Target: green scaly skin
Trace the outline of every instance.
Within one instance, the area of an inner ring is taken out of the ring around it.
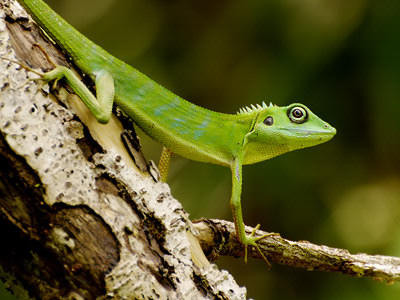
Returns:
[[[135,69],[111,55],[81,34],[40,0],[18,0],[31,14],[38,23],[71,58],[76,65],[95,81],[97,99],[69,69],[59,66],[42,76],[44,80],[49,81],[64,78],[71,87],[88,107],[99,122],[106,123],[110,119],[113,101],[140,127],[150,136],[175,153],[190,159],[230,167],[232,174],[232,185],[231,206],[238,238],[245,247],[246,253],[248,244],[254,246],[259,250],[256,242],[261,238],[255,238],[254,233],[247,235],[245,231],[240,201],[242,180],[242,165],[256,163],[290,151],[316,145],[330,140],[335,134],[336,130],[318,117],[302,104],[294,104],[284,107],[270,105],[254,106],[242,109],[238,114],[227,114],[215,112],[195,105],[177,96]]]

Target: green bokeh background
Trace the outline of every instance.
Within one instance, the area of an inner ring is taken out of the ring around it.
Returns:
[[[199,105],[226,113],[235,113],[240,106],[266,101],[281,105],[297,102],[304,103],[322,118],[337,128],[337,136],[327,144],[287,154],[269,161],[244,168],[244,190],[242,196],[245,222],[249,225],[261,224],[264,229],[280,233],[287,238],[349,249],[354,252],[400,256],[400,83],[400,0],[251,0],[247,1],[127,0],[48,0],[50,5],[80,30],[111,53],[132,65],[179,95]],[[261,261],[250,261],[246,266],[240,259],[222,258],[216,264],[232,272],[239,284],[248,287],[248,297],[260,299],[399,299],[400,284],[389,285],[370,280],[353,278],[339,274],[313,272],[276,265],[269,272]],[[174,158],[169,182],[174,196],[181,201],[193,219],[202,217],[232,219],[229,208],[230,178],[229,169]],[[161,147],[143,136],[144,152],[156,161]]]

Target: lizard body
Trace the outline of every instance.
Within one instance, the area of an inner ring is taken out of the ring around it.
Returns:
[[[232,187],[231,204],[238,238],[244,244],[246,251],[249,244],[258,248],[256,241],[261,239],[245,233],[240,201],[242,180],[242,165],[259,162],[287,152],[319,144],[327,141],[335,135],[336,130],[318,117],[302,104],[294,104],[284,107],[264,104],[241,109],[237,114],[218,113],[193,104],[177,96],[134,68],[117,59],[81,34],[57,14],[41,0],[18,0],[30,13],[47,34],[69,55],[76,66],[93,79],[96,86],[96,98],[68,68],[59,66],[42,76],[45,81],[56,80],[64,78],[87,106],[99,122],[106,123],[110,118],[113,101],[140,127],[149,135],[171,151],[189,159],[226,166],[230,168],[232,173]]]

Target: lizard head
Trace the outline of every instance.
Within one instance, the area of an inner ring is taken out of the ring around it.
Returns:
[[[331,126],[313,113],[306,106],[296,103],[283,107],[275,106],[271,104],[268,106],[263,103],[263,105],[253,106],[249,108],[242,109],[239,114],[247,115],[248,119],[252,120],[252,125],[247,137],[247,143],[245,147],[244,164],[249,164],[269,159],[284,153],[320,144],[330,140],[336,133],[336,129]]]

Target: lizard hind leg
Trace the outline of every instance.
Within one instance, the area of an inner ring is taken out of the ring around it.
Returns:
[[[111,117],[114,95],[115,91],[113,77],[107,70],[99,70],[93,73],[95,77],[96,94],[97,98],[92,93],[72,70],[64,66],[57,66],[56,68],[43,74],[42,79],[46,82],[56,80],[65,79],[67,83],[80,98],[90,111],[100,123],[107,123]]]
[[[160,172],[160,177],[162,182],[166,182],[168,175],[169,167],[171,158],[173,154],[173,152],[164,146],[163,146],[159,161],[158,168]]]
[[[43,73],[37,71],[27,66],[20,62],[0,56],[0,59],[16,64],[30,72],[32,72],[39,76],[39,78],[31,79],[28,80],[48,82],[53,81],[53,89],[60,79],[65,78],[68,84],[81,99],[100,123],[107,123],[111,116],[115,90],[113,77],[107,70],[99,70],[95,73],[94,71],[97,99],[72,70],[64,66],[56,66],[53,70]]]

